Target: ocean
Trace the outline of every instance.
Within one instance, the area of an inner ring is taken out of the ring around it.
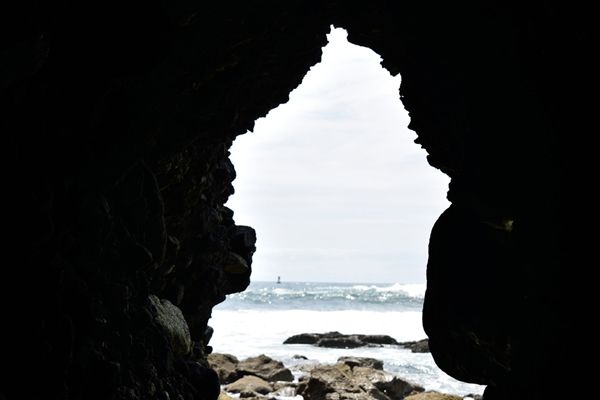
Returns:
[[[284,346],[283,341],[290,336],[301,333],[319,333],[338,331],[344,334],[382,334],[389,335],[400,341],[420,340],[426,337],[422,327],[422,310],[425,284],[376,284],[289,282],[252,282],[246,291],[228,296],[227,300],[215,307],[209,325],[215,329],[210,343],[214,352],[229,353],[241,359],[264,354],[281,361],[299,378],[301,372],[296,368],[305,363],[335,363],[340,356],[374,357],[383,361],[385,370],[431,390],[457,395],[482,394],[484,386],[457,381],[440,370],[429,353],[413,353],[409,350],[391,346],[348,349],[331,349],[297,344]],[[308,360],[296,359],[293,355],[304,355]]]

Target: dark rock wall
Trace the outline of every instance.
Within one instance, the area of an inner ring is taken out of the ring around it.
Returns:
[[[382,56],[384,68],[403,76],[400,94],[431,165],[452,176],[449,194],[453,206],[443,214],[432,232],[424,322],[437,363],[453,377],[491,385],[487,398],[543,398],[545,383],[554,378],[548,367],[549,350],[560,340],[564,323],[554,288],[561,269],[558,218],[561,188],[560,134],[582,123],[577,99],[588,71],[578,58],[587,45],[587,27],[573,12],[550,2],[522,5],[470,2],[439,5],[410,2],[267,1],[263,2],[115,1],[97,2],[15,2],[2,12],[1,84],[6,245],[1,292],[5,338],[0,345],[5,370],[0,379],[0,394],[8,399],[214,399],[218,389],[216,375],[206,365],[211,330],[207,325],[212,307],[248,285],[256,237],[252,228],[235,225],[232,211],[223,206],[233,189],[235,170],[227,156],[233,138],[252,128],[254,121],[284,101],[319,58],[331,23],[349,29],[349,41],[372,48]],[[159,315],[150,294],[180,308],[187,321],[194,348],[187,352],[173,338],[186,336],[177,325],[169,326]]]

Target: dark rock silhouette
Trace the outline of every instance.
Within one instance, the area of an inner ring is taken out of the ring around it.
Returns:
[[[396,340],[387,335],[374,335],[352,334],[348,335],[337,332],[322,333],[324,334],[314,333],[304,333],[292,336],[286,339],[283,343],[286,344],[311,344],[319,347],[340,348],[353,348],[365,346],[377,346],[385,344],[399,344]]]
[[[565,138],[585,150],[592,128],[595,69],[592,12],[573,2],[532,2],[306,1],[249,2],[111,1],[98,2],[9,1],[1,14],[3,31],[0,82],[5,246],[0,304],[5,322],[19,329],[6,329],[0,348],[4,369],[0,397],[8,399],[87,399],[214,398],[217,375],[208,371],[211,308],[249,285],[256,236],[252,228],[235,225],[233,211],[223,206],[233,191],[234,168],[228,157],[233,138],[253,128],[254,121],[285,101],[312,65],[317,64],[331,24],[348,29],[350,41],[378,52],[387,71],[403,76],[399,95],[430,164],[451,177],[448,198],[453,205],[437,220],[430,239],[424,323],[433,357],[445,371],[456,378],[489,385],[485,395],[491,399],[544,399],[556,397],[554,382],[565,381],[575,358],[569,346],[582,321],[569,315],[586,304],[574,279],[587,281],[587,269],[574,262],[565,268],[561,208],[565,198],[577,201],[583,196],[564,189],[564,164],[570,153]],[[155,318],[151,294],[179,308],[188,326],[192,350],[175,343],[173,333]]]

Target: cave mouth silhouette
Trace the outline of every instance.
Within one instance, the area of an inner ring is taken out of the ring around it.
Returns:
[[[254,129],[234,141],[230,157],[237,172],[233,193],[227,204],[235,213],[235,222],[254,227],[258,231],[260,243],[253,257],[252,280],[270,281],[281,275],[285,281],[373,282],[424,283],[429,234],[435,220],[449,204],[445,198],[449,178],[426,163],[426,152],[413,143],[416,135],[408,129],[409,117],[399,98],[400,75],[392,76],[380,64],[381,58],[373,50],[348,43],[346,30],[332,27],[320,62],[311,68],[299,86],[291,92],[287,103],[281,105],[256,122]]]
[[[320,61],[307,72],[299,86],[290,93],[289,100],[255,122],[254,130],[236,138],[230,150],[232,163],[237,172],[233,184],[235,192],[225,205],[233,210],[235,223],[252,226],[257,232],[257,251],[253,254],[251,282],[245,292],[235,294],[214,309],[209,324],[215,331],[210,343],[215,352],[233,354],[240,359],[263,353],[292,364],[286,352],[311,351],[290,348],[281,344],[287,337],[304,332],[329,332],[388,334],[402,342],[425,339],[421,321],[429,234],[436,219],[449,205],[445,198],[449,177],[427,164],[425,151],[413,142],[417,135],[408,129],[409,117],[400,100],[400,75],[393,76],[380,65],[381,57],[372,50],[348,43],[346,30],[332,27]],[[466,394],[481,392],[482,388],[454,381],[441,372],[430,358],[405,359],[403,353],[391,351],[398,360],[387,359],[402,377],[400,363],[407,363],[417,370],[430,371],[416,379],[441,390]],[[295,318],[285,317],[285,310],[291,314],[302,313]],[[385,356],[375,351],[373,357]],[[315,352],[312,357],[325,357]]]
[[[487,399],[543,399],[557,397],[557,382],[582,380],[572,344],[581,342],[580,310],[585,267],[572,263],[564,267],[562,207],[564,192],[564,140],[583,148],[592,123],[590,82],[594,82],[590,13],[574,4],[498,2],[345,2],[271,2],[260,7],[253,2],[174,2],[81,3],[20,3],[5,14],[13,24],[6,24],[0,92],[6,141],[6,244],[5,263],[0,302],[7,324],[0,351],[7,366],[0,388],[0,398],[124,399],[218,397],[218,379],[206,365],[211,333],[207,326],[213,306],[247,286],[257,236],[251,227],[235,225],[231,210],[224,206],[235,173],[228,158],[231,142],[284,100],[318,60],[331,23],[347,28],[350,42],[371,48],[383,57],[382,65],[393,74],[402,73],[401,98],[430,164],[452,177],[447,196],[452,204],[435,223],[430,240],[424,318],[432,353],[444,370],[455,377],[488,385]],[[179,344],[156,316],[159,298],[165,310],[184,317]],[[33,371],[45,371],[27,386]],[[572,385],[570,391],[588,386]]]

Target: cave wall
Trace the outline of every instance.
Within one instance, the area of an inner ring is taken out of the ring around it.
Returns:
[[[0,72],[5,188],[7,246],[1,292],[6,337],[0,345],[7,370],[0,381],[0,395],[5,398],[118,399],[214,399],[219,385],[206,363],[211,331],[207,324],[212,307],[248,285],[257,234],[249,227],[235,225],[232,211],[222,205],[233,192],[235,173],[227,152],[235,137],[251,129],[255,120],[286,100],[311,66],[318,62],[331,23],[349,30],[349,41],[372,49],[382,56],[385,69],[402,75],[400,95],[431,165],[452,177],[448,198],[453,204],[437,221],[431,236],[424,324],[436,362],[448,373],[460,379],[490,385],[485,398],[543,398],[556,374],[549,368],[549,349],[559,347],[567,326],[554,289],[562,272],[560,227],[556,225],[561,198],[561,134],[577,124],[578,96],[587,72],[576,60],[587,44],[587,27],[570,10],[553,3],[425,4],[418,2],[267,1],[251,3],[136,0],[131,2],[16,2],[3,14],[2,65]],[[160,318],[165,312],[176,316],[179,309],[185,318],[184,326],[169,326]],[[555,81],[558,75],[569,77],[569,83]]]

